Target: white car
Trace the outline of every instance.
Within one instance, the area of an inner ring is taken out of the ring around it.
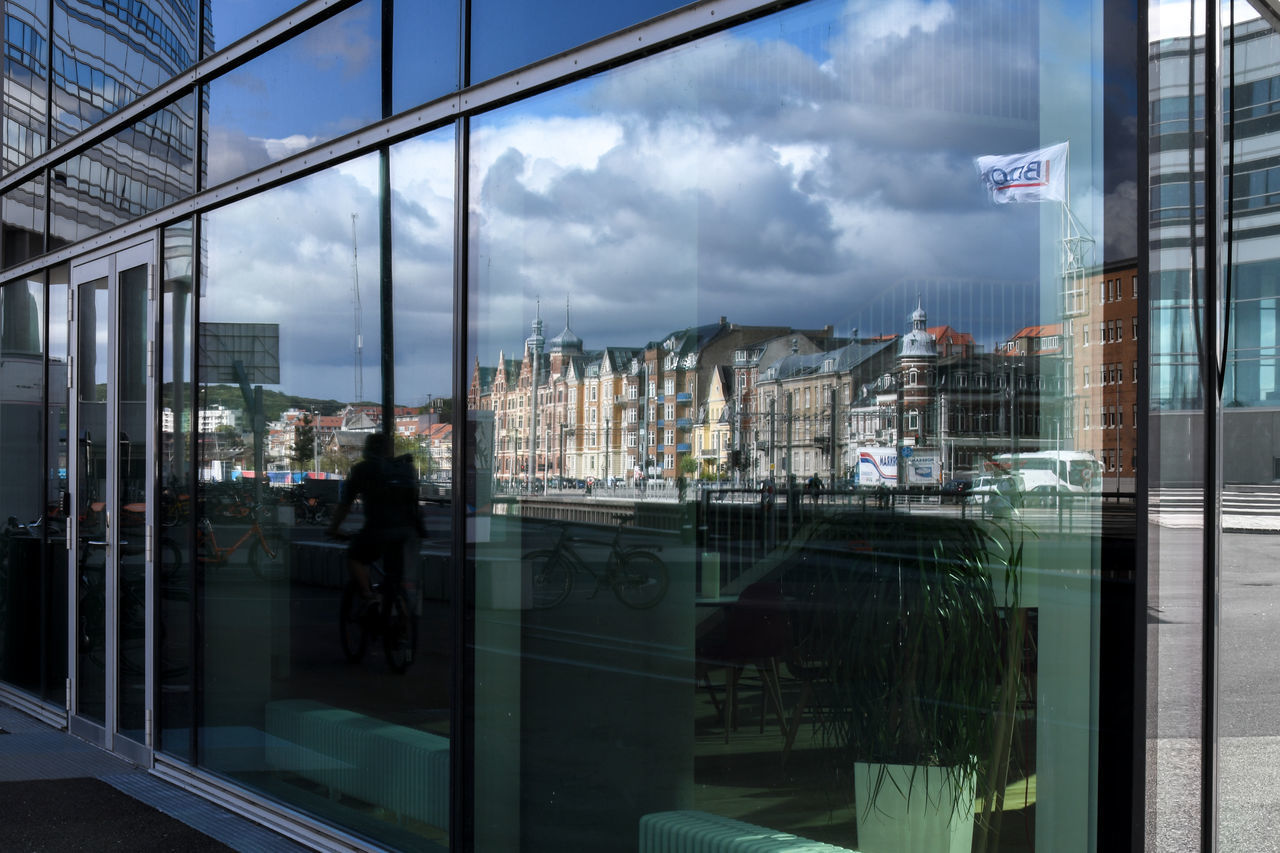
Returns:
[[[994,499],[998,499],[1008,502],[1017,489],[1017,482],[1012,477],[980,476],[973,481],[973,486],[967,494],[969,502],[980,505],[986,505]]]

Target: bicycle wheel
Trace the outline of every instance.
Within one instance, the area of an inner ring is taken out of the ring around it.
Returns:
[[[255,575],[264,580],[279,580],[287,575],[287,563],[283,539],[278,529],[262,528],[261,536],[253,537],[249,543],[249,565]]]
[[[341,600],[339,619],[339,628],[341,645],[348,662],[358,663],[363,656],[368,642],[360,606],[362,597],[353,583],[349,583],[344,590]]]
[[[416,651],[417,635],[417,620],[403,591],[398,589],[385,600],[386,611],[383,622],[383,641],[385,657],[391,670],[396,673],[403,673],[411,664]]]
[[[669,582],[667,566],[656,555],[645,551],[632,551],[620,555],[620,564],[612,578],[613,591],[619,600],[626,606],[637,609],[646,609],[654,606],[664,597]]]
[[[534,609],[545,609],[557,606],[567,598],[572,588],[573,572],[572,565],[554,550],[537,550],[524,555],[523,561],[529,568],[531,575],[531,604]]]
[[[180,575],[183,564],[183,554],[178,544],[166,536],[160,539],[159,547],[160,557],[159,563],[160,575],[164,580],[171,580],[176,578]]]

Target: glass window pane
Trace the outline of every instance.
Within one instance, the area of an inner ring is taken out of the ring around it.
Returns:
[[[47,148],[46,127],[48,108],[48,4],[36,0],[6,3],[4,9],[4,64],[5,96],[3,100],[3,171],[8,172],[40,154]]]
[[[1276,679],[1277,641],[1269,622],[1280,600],[1272,570],[1280,556],[1280,513],[1273,504],[1280,455],[1271,440],[1279,401],[1275,348],[1280,332],[1280,242],[1265,230],[1269,210],[1233,205],[1232,281],[1228,312],[1228,354],[1220,420],[1220,480],[1210,485],[1221,501],[1221,527],[1218,672],[1218,832],[1220,849],[1244,848],[1254,843],[1249,825],[1256,815],[1280,811],[1280,795],[1259,779],[1259,768],[1270,764],[1270,745],[1280,733],[1280,719],[1262,686]],[[1280,51],[1280,34],[1253,13],[1238,9],[1235,39],[1224,30],[1224,70],[1234,70],[1233,90],[1253,92],[1253,115],[1267,115],[1276,107],[1270,99],[1278,91],[1274,66],[1262,58]],[[1247,141],[1235,147],[1235,168],[1266,177],[1266,186],[1254,189],[1258,193],[1280,189],[1280,170],[1273,165],[1280,150],[1280,133],[1270,118],[1248,124]],[[1199,564],[1172,549],[1179,544],[1198,557],[1196,534],[1161,528],[1161,540],[1170,542],[1160,574],[1161,589],[1200,583]],[[1161,666],[1162,726],[1171,743],[1182,728],[1176,691],[1182,686],[1182,671]],[[1199,652],[1188,635],[1201,629],[1198,618],[1185,630],[1181,626],[1186,608],[1174,608],[1170,593],[1168,615],[1161,613],[1162,647],[1182,640],[1175,653]],[[1203,419],[1186,416],[1196,440]],[[1168,439],[1165,466],[1180,448]],[[1177,418],[1179,413],[1161,412],[1162,425]],[[1273,205],[1278,198],[1270,194],[1264,201]]]
[[[1204,455],[1204,398],[1196,340],[1204,329],[1196,315],[1203,300],[1203,268],[1186,248],[1188,235],[1203,228],[1203,209],[1184,209],[1174,217],[1150,223],[1149,331],[1151,368],[1148,459],[1151,495],[1149,547],[1147,693],[1149,741],[1147,775],[1148,845],[1155,849],[1176,848],[1200,831],[1202,725],[1203,631],[1207,604],[1202,593]],[[1149,90],[1173,101],[1191,102],[1195,128],[1204,126],[1203,87],[1189,91],[1188,53],[1194,37],[1196,64],[1202,63],[1204,30],[1190,31],[1187,16],[1172,11],[1180,7],[1162,0],[1151,4],[1152,21],[1162,20],[1164,33],[1152,29],[1149,59]],[[1166,142],[1164,152],[1153,151],[1148,165],[1151,182],[1175,181],[1182,185],[1183,205],[1190,197],[1187,163],[1204,141],[1184,134]],[[1253,90],[1234,92],[1238,118],[1252,111]],[[1173,506],[1174,495],[1186,496],[1185,515]],[[1196,175],[1196,201],[1202,200],[1203,175]]]
[[[194,655],[192,612],[198,556],[192,549],[198,521],[192,491],[197,432],[193,431],[195,403],[192,375],[195,346],[193,282],[194,264],[192,223],[188,220],[163,231],[159,348],[160,380],[160,484],[157,513],[160,547],[156,549],[158,610],[161,627],[157,653],[159,684],[157,713],[160,749],[191,762],[191,752]]]
[[[198,476],[197,589],[204,666],[199,678],[199,765],[392,847],[412,848],[447,839],[449,743],[448,483],[419,483],[419,469],[432,470],[417,447],[416,432],[426,393],[445,394],[449,340],[413,341],[436,330],[429,322],[401,326],[408,362],[422,366],[425,376],[400,375],[410,399],[382,401],[379,283],[379,157],[375,153],[204,215],[202,245],[208,261],[199,297],[198,385],[194,402]],[[418,318],[413,290],[436,288],[430,273],[452,246],[448,197],[401,202],[407,222],[396,275],[405,275],[409,318]],[[401,465],[375,444],[401,427],[415,431]],[[436,191],[450,192],[451,158],[435,164]],[[356,536],[349,546],[324,535],[337,522]],[[423,185],[411,158],[402,185],[405,191]],[[426,540],[420,540],[417,520],[425,516]],[[329,771],[335,762],[344,767],[339,781]],[[316,796],[327,788],[342,796]]]
[[[53,38],[54,140],[59,143],[110,115],[190,66],[196,55],[197,3],[171,0],[167,2],[140,3],[54,4]]]
[[[219,184],[245,172],[283,158],[380,118],[381,30],[379,2],[366,0],[214,81],[207,86],[207,187]]]
[[[45,432],[41,394],[44,348],[44,284],[43,278],[14,282],[0,290],[0,473],[0,515],[9,520],[0,535],[0,613],[5,614],[0,626],[0,679],[38,695],[44,693],[42,656],[51,651],[47,624],[51,592],[48,583],[54,569],[45,566],[44,517],[40,486],[45,482],[42,445]]]
[[[195,95],[189,95],[173,105],[151,115],[84,153],[66,160],[53,168],[53,210],[51,240],[53,248],[83,239],[177,201],[195,192]]]
[[[43,252],[46,208],[44,176],[40,175],[5,194],[0,202],[0,212],[3,222],[3,245],[0,249],[0,262],[6,268],[14,266]]]
[[[684,5],[688,0],[636,0],[626,3],[599,3],[588,0],[560,0],[535,4],[510,0],[474,0],[471,4],[471,82],[475,83],[555,54]]]
[[[458,53],[460,40],[458,20],[460,5],[456,0],[422,0],[412,3],[399,3],[394,9],[392,57],[393,69],[392,113],[398,113],[458,88],[460,71]]]
[[[630,849],[646,833],[744,820],[743,832],[784,832],[849,849],[877,849],[876,833],[901,823],[882,814],[906,779],[863,767],[907,764],[980,795],[944,794],[943,813],[963,815],[979,849],[1086,849],[1095,844],[1100,731],[1097,658],[1102,554],[1101,493],[1132,507],[1132,470],[1102,460],[1134,442],[1107,398],[1107,434],[1076,428],[1091,399],[1076,378],[1134,356],[1132,344],[1110,340],[1086,360],[1062,344],[1069,324],[1098,327],[1137,312],[1136,301],[1077,298],[1136,270],[1133,242],[1105,232],[1101,209],[1072,208],[1095,244],[1064,230],[1060,204],[1000,203],[1013,188],[1043,202],[1045,167],[1071,185],[1071,199],[1116,191],[1132,172],[1103,169],[1100,108],[1078,95],[1104,76],[1102,47],[1073,7],[975,2],[905,23],[864,6],[814,1],[474,118],[471,133],[467,459],[474,482],[467,568],[475,577],[476,850]],[[1061,267],[1067,240],[1083,259]],[[1033,186],[1006,188],[1014,168]],[[911,849],[948,849],[917,838]]]
[[[69,286],[69,267],[63,265],[49,270],[49,322],[46,330],[49,356],[48,375],[48,404],[45,423],[46,483],[44,516],[47,520],[43,531],[46,554],[44,568],[48,578],[48,595],[45,627],[43,664],[46,673],[41,696],[47,701],[66,702],[67,650],[67,578],[66,519],[63,500],[68,488],[68,406],[69,396],[67,372],[70,361],[68,302]]]
[[[205,4],[205,20],[204,47],[206,56],[231,44],[288,12],[299,4],[298,0],[220,0]]]

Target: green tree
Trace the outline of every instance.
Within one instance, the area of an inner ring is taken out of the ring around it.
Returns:
[[[345,450],[334,447],[329,447],[320,453],[320,468],[324,471],[339,474],[345,477],[349,473],[351,468],[360,457],[360,449]]]
[[[425,479],[430,475],[432,468],[432,462],[428,448],[424,442],[416,436],[405,436],[397,434],[394,439],[394,455],[399,456],[407,454],[412,457],[420,478]]]
[[[680,457],[677,468],[678,474],[685,476],[693,475],[698,472],[699,464],[697,460],[691,455],[685,455]]]
[[[312,466],[315,452],[316,440],[316,427],[310,414],[305,414],[295,427],[295,438],[290,455],[299,470],[309,470]]]

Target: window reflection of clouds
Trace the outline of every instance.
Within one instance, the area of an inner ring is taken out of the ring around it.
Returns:
[[[299,0],[213,0],[209,5],[209,22],[206,27],[206,55],[230,44],[282,15],[299,4]]]
[[[993,3],[905,3],[915,17],[869,4],[851,3],[831,28],[832,4],[812,4],[779,22],[760,22],[603,75],[476,121],[473,149],[473,208],[483,223],[483,254],[495,260],[518,257],[505,283],[556,301],[566,291],[574,293],[576,323],[599,330],[605,344],[665,333],[673,305],[685,305],[703,323],[729,312],[738,322],[769,322],[780,290],[788,292],[792,324],[871,327],[859,322],[859,310],[905,279],[969,281],[1035,280],[1040,260],[1040,218],[1037,206],[992,207],[976,179],[971,159],[980,154],[1024,150],[1039,144],[1037,13]],[[1025,312],[993,329],[970,307],[968,314],[945,319],[993,339],[1010,333],[1009,323],[1031,321]],[[480,276],[499,274],[487,265]]]
[[[396,404],[420,406],[429,395],[436,398],[450,396],[452,385],[449,354],[453,320],[454,136],[449,129],[397,145],[391,149],[392,219],[396,386]]]
[[[591,0],[553,0],[541,3],[531,3],[526,0],[474,0],[471,4],[471,80],[478,81],[530,63],[638,22],[685,5],[688,0],[636,0],[602,3]]]
[[[345,399],[351,395],[346,387],[335,387],[334,375],[352,376],[353,330],[352,213],[357,213],[358,269],[364,303],[376,307],[378,281],[377,156],[370,155],[213,212],[206,217],[206,238],[209,273],[204,295],[215,301],[218,321],[280,323],[281,389],[293,394]],[[376,388],[378,325],[376,308],[363,311],[364,389]]]
[[[394,7],[392,58],[393,88],[392,113],[401,112],[459,87],[458,39],[460,4],[453,0],[418,0],[411,4],[400,3]]]
[[[242,67],[213,81],[209,87],[208,182],[212,186],[244,172],[283,158],[380,117],[380,42],[377,4],[366,0]]]

